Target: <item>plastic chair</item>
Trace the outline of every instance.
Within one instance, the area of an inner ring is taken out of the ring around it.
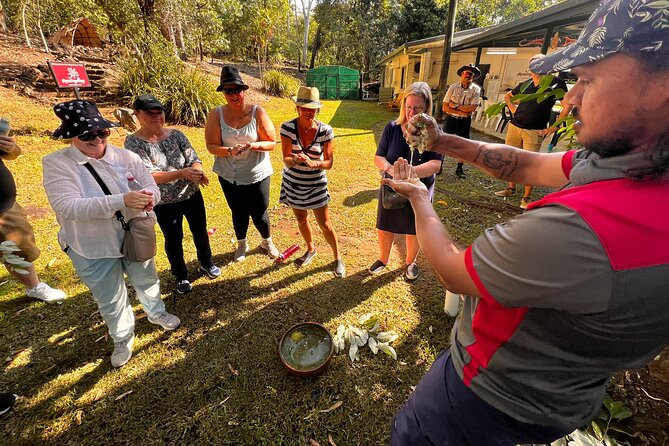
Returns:
[[[506,105],[505,105],[501,112],[500,119],[497,124],[496,129],[497,132],[503,133],[505,129],[506,126],[511,119],[511,115],[510,111]]]

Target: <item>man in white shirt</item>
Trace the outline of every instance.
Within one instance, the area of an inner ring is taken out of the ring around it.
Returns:
[[[461,80],[450,85],[446,94],[443,99],[442,110],[446,115],[446,120],[443,127],[444,132],[466,138],[470,138],[471,118],[472,114],[480,104],[481,87],[473,83],[474,79],[480,76],[481,72],[475,65],[469,64],[461,67],[457,72]],[[464,179],[463,162],[458,162],[455,174],[458,178]]]

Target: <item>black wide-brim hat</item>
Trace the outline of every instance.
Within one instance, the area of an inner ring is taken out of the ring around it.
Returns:
[[[54,106],[54,111],[56,115],[61,121],[61,125],[54,131],[52,137],[60,139],[67,139],[80,136],[85,133],[118,126],[119,125],[102,117],[95,103],[84,100],[75,100],[58,104]]]
[[[459,76],[461,75],[463,71],[468,70],[473,72],[474,76],[474,78],[478,78],[481,74],[481,73],[480,69],[473,64],[467,64],[469,65],[464,65],[460,68],[457,71],[457,75]]]
[[[220,84],[216,91],[223,91],[224,85],[233,84],[241,86],[245,91],[250,87],[246,84],[245,84],[240,75],[238,69],[232,66],[223,66],[221,71],[220,80]]]

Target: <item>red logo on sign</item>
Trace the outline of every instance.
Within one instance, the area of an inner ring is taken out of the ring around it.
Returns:
[[[59,88],[90,87],[90,82],[84,64],[78,63],[60,63],[50,62],[49,65],[55,80]]]

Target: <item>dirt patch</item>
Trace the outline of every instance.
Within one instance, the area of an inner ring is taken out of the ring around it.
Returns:
[[[34,219],[38,219],[53,215],[52,209],[48,208],[29,205],[24,205],[26,206],[22,206],[30,218]]]

